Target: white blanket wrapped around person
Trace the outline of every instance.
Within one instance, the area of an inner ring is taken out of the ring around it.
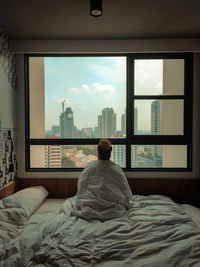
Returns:
[[[75,205],[73,209],[72,215],[88,220],[99,220],[103,221],[123,216],[130,207],[130,203],[129,203],[132,198],[132,193],[127,180],[121,167],[109,160],[111,154],[112,148],[109,141],[110,140],[102,139],[98,146],[98,160],[90,162],[85,168],[81,174],[78,181],[78,191],[76,197]]]

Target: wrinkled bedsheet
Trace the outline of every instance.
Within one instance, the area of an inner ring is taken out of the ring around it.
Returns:
[[[69,266],[82,267],[86,266],[109,267],[122,267],[126,266],[139,267],[143,266],[154,267],[174,266],[179,267],[196,267],[200,266],[200,226],[197,209],[197,215],[194,221],[192,215],[187,212],[183,205],[178,205],[168,198],[160,195],[142,196],[134,195],[130,203],[130,208],[123,217],[105,221],[94,220],[89,221],[71,215],[76,197],[66,200],[62,206],[59,214],[45,226],[42,231],[35,229],[35,233],[32,233],[32,239],[29,245],[23,246],[23,251],[20,251],[20,245],[22,248],[23,240],[21,236],[16,239],[7,249],[6,256],[0,264],[0,266],[29,266]]]
[[[126,177],[123,171],[120,166],[109,160],[96,160],[91,162],[85,167],[80,176],[78,180],[78,191],[76,196],[76,200],[75,204],[73,208],[73,215],[88,220],[92,220],[97,219],[103,221],[120,217],[124,215],[127,210],[130,206],[130,201],[132,197],[132,193]]]
[[[0,260],[5,257],[7,248],[12,241],[16,239],[24,230],[24,228],[30,216],[40,205],[48,196],[48,191],[42,186],[34,186],[21,190],[7,197],[0,200]]]
[[[5,209],[0,209],[0,259],[4,257],[5,255],[5,245],[9,240],[14,239],[22,233],[27,220],[27,215],[24,209],[20,208],[3,208]]]

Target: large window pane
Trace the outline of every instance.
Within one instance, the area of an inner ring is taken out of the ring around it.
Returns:
[[[184,100],[135,100],[134,105],[134,134],[141,135],[183,135],[184,131]]]
[[[111,160],[123,167],[137,171],[137,168],[191,168],[191,160],[186,159],[191,150],[191,132],[192,126],[190,108],[192,100],[188,91],[190,86],[188,82],[192,79],[190,69],[192,62],[192,55],[187,54],[146,54],[141,55],[131,54],[102,56],[91,54],[91,56],[82,55],[72,56],[67,55],[25,56],[27,84],[26,89],[26,96],[30,97],[26,101],[26,112],[29,116],[26,122],[26,139],[27,172],[32,169],[37,172],[39,168],[49,171],[56,171],[73,168],[79,170],[85,167],[89,162],[97,159],[97,139],[108,138],[114,143],[112,153]],[[128,114],[128,125],[126,125],[127,115]],[[127,93],[131,97],[127,100]],[[179,135],[180,142],[176,141]]]
[[[30,138],[43,138],[47,137],[68,138],[109,138],[113,137],[122,138],[126,136],[126,57],[30,57],[29,60],[30,120]]]
[[[134,73],[134,81],[135,95],[184,95],[184,59],[146,59],[144,60],[135,60]]]
[[[97,159],[97,145],[31,145],[30,148],[30,167],[33,168],[83,168],[90,162]],[[111,156],[111,160],[113,161],[122,167],[126,167],[126,150],[125,145],[113,145],[113,150]]]
[[[185,145],[132,145],[131,148],[131,167],[134,168],[187,168],[187,146]]]

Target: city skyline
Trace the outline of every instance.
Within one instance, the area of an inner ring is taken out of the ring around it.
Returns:
[[[62,138],[96,138],[101,137],[99,138],[121,137],[125,137],[126,133],[126,113],[122,113],[120,117],[121,123],[120,131],[116,129],[116,121],[117,115],[112,107],[103,108],[100,115],[98,115],[97,120],[96,126],[92,128],[93,127],[85,127],[79,130],[74,123],[74,114],[72,108],[68,107],[64,108],[64,102],[62,105],[62,111],[59,116],[59,125],[52,125],[51,130],[45,130],[45,136],[56,136]],[[138,134],[138,113],[137,108],[134,108],[134,126],[135,134]]]
[[[102,138],[119,137],[126,134],[125,126],[126,114],[121,114],[121,131],[119,136],[116,135],[116,114],[112,108],[105,108],[101,111],[101,115],[98,115],[98,125],[96,131],[96,136],[94,136],[93,128],[85,128],[81,130],[77,129],[74,124],[74,116],[73,111],[70,106],[64,109],[64,104],[59,118],[60,124],[59,126],[52,126],[52,132],[57,133],[57,138],[59,138],[94,137]],[[45,166],[58,168],[63,167],[84,167],[89,162],[97,159],[96,145],[85,146],[75,145],[47,145],[45,148]],[[156,145],[131,145],[131,165],[133,168],[138,167],[162,167],[162,146]],[[160,101],[152,101],[151,108],[151,132],[155,135],[160,134]],[[122,167],[126,167],[126,145],[113,145],[113,149],[111,159]],[[137,108],[134,109],[134,125],[135,133],[137,133],[138,123],[138,115]]]
[[[126,117],[125,113],[121,114],[121,129],[119,130],[116,129],[116,118],[117,116],[112,107],[103,108],[100,115],[98,115],[96,122],[96,126],[92,128],[93,127],[85,127],[81,129],[78,129],[74,123],[75,116],[71,107],[68,107],[64,108],[64,102],[62,106],[62,111],[59,116],[59,125],[53,125],[50,130],[46,130],[45,132],[46,136],[57,136],[61,138],[91,138],[104,137],[109,138],[115,135],[116,138],[117,134],[121,137],[126,134],[125,133],[126,121]]]
[[[86,127],[95,127],[96,123],[96,118],[99,113],[104,107],[111,106],[115,109],[119,118],[120,113],[124,112],[126,104],[126,57],[67,57],[63,58],[44,58],[45,80],[45,130],[49,130],[52,125],[59,125],[58,116],[62,109],[62,103],[65,99],[65,105],[71,107],[76,115],[74,123],[79,129]],[[120,118],[117,122],[117,128],[120,128]]]
[[[87,127],[95,127],[96,123],[96,117],[103,108],[112,106],[116,112],[117,116],[117,130],[120,130],[121,124],[121,114],[126,110],[126,57],[71,57],[51,58],[45,57],[44,60],[45,79],[44,83],[45,87],[45,130],[50,130],[51,126],[59,124],[58,117],[62,109],[62,103],[65,99],[65,104],[71,107],[76,115],[74,123],[79,129],[84,128],[87,121]],[[162,94],[163,60],[136,60],[135,77],[135,82],[136,94]],[[149,113],[149,105],[145,105],[142,101],[136,103],[140,119],[138,125],[141,130],[150,130],[150,121],[145,119]]]

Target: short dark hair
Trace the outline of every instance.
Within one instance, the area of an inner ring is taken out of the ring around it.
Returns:
[[[103,160],[109,160],[111,156],[112,147],[110,141],[106,139],[102,139],[99,141],[98,148],[98,152],[100,156],[100,159]]]

